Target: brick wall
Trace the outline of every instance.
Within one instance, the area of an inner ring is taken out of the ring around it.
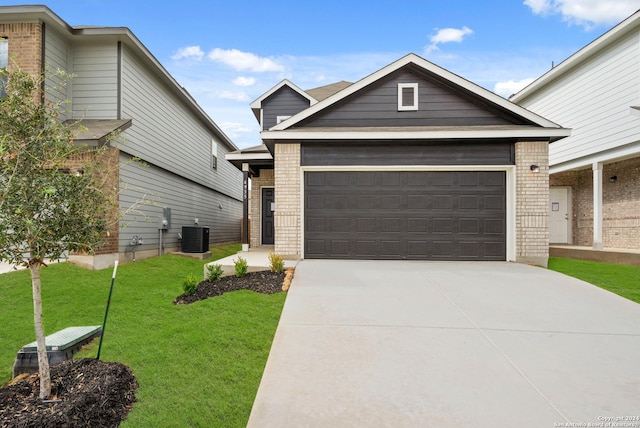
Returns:
[[[640,249],[640,157],[607,164],[603,166],[603,246],[607,248]],[[552,175],[550,179],[550,186],[571,186],[573,224],[572,235],[574,245],[587,246],[593,246],[593,177],[592,168],[582,170],[565,172]],[[617,177],[614,183],[609,179],[613,176]]]
[[[274,156],[275,174],[275,184],[276,188],[275,197],[275,252],[280,255],[301,257],[301,238],[300,233],[301,223],[300,189],[301,181],[300,158],[300,144],[276,144]]]
[[[515,144],[516,166],[516,261],[526,263],[547,266],[549,252],[548,247],[549,241],[548,224],[549,210],[548,205],[549,193],[548,156],[548,142],[519,142]],[[537,165],[541,168],[539,173],[535,173],[530,170],[530,165]]]
[[[261,247],[261,201],[262,187],[265,186],[273,187],[275,183],[274,176],[274,170],[260,170],[260,176],[251,178],[250,209],[249,213],[250,223],[250,247]]]
[[[4,37],[8,38],[9,48],[9,70],[14,71],[17,65],[21,70],[35,76],[40,74],[42,69],[41,59],[42,45],[42,27],[40,23],[36,22],[30,23],[10,23],[0,24],[0,37]]]

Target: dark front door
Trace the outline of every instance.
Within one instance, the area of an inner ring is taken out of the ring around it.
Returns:
[[[263,188],[262,191],[262,245],[273,245],[274,243],[274,189],[272,188]]]
[[[336,171],[332,172],[305,172],[304,246],[305,258],[388,259],[463,260],[506,260],[506,176],[504,171],[372,171],[366,172]]]

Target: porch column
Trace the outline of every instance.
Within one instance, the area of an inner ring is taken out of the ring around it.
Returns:
[[[593,169],[593,250],[601,250],[603,247],[603,174],[603,164],[600,162],[594,162],[592,167]]]
[[[242,251],[247,252],[249,249],[249,188],[248,184],[249,180],[249,163],[242,163],[243,181],[243,206],[242,243]]]

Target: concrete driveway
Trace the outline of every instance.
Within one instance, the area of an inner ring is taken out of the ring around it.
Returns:
[[[306,259],[298,264],[249,421],[248,427],[479,427],[640,426],[640,305],[575,279],[540,268],[519,264],[496,262],[331,261]]]

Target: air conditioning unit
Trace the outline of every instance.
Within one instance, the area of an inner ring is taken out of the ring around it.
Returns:
[[[182,229],[181,251],[185,253],[203,253],[209,250],[209,227],[183,226]]]

